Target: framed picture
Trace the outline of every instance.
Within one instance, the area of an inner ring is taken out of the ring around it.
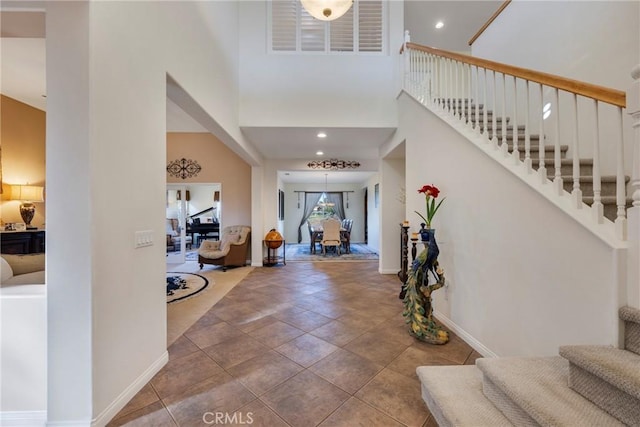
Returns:
[[[379,185],[377,182],[374,187],[374,206],[376,209],[379,205]]]
[[[284,191],[280,190],[277,191],[279,192],[278,199],[278,216],[279,220],[284,220]]]

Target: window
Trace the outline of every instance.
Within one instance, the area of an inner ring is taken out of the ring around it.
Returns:
[[[298,0],[271,0],[270,5],[270,52],[277,52],[348,53],[384,53],[386,44],[384,39],[386,20],[384,19],[385,1],[381,0],[355,0],[353,5],[346,14],[336,20],[327,22],[318,20],[309,15]]]
[[[308,220],[312,222],[316,222],[332,216],[336,215],[335,209],[333,204],[328,202],[326,193],[323,193],[320,198],[317,205],[314,207],[313,212],[309,217]]]

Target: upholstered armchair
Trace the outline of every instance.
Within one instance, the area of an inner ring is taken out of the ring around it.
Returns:
[[[218,265],[222,267],[225,272],[228,266],[243,266],[246,264],[248,251],[250,246],[250,238],[251,230],[249,226],[237,225],[224,227],[222,231],[220,240],[216,241],[210,240],[204,240],[198,251],[198,261],[202,270],[204,264]]]
[[[166,221],[167,248],[172,247],[173,251],[180,247],[181,243],[181,230],[178,219],[172,218],[167,218]],[[186,249],[191,249],[192,245],[192,237],[187,235],[185,238]]]

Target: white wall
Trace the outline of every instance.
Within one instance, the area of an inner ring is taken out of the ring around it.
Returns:
[[[469,52],[471,49],[468,42],[498,9],[504,1],[488,0],[479,1],[475,0],[458,0],[454,1],[444,0],[405,0],[405,29],[409,30],[412,42],[441,49],[460,52]],[[445,26],[440,29],[436,29],[435,24],[441,20]]]
[[[381,190],[380,185],[380,174],[377,174],[369,179],[366,184],[367,192],[367,221],[368,223],[367,228],[368,232],[367,237],[367,245],[374,250],[379,251],[381,246],[381,238],[380,234],[381,226],[381,211],[382,195],[379,193],[379,197],[377,205],[375,199],[375,189],[377,184],[380,193]]]
[[[559,344],[592,344],[617,345],[618,335],[617,309],[621,304],[615,270],[616,256],[625,252],[613,248],[570,217],[447,125],[403,93],[400,98],[400,138],[406,141],[407,218],[415,218],[414,210],[424,211],[424,198],[414,190],[427,183],[436,185],[446,199],[435,217],[434,226],[440,250],[440,264],[445,270],[447,286],[434,294],[434,307],[440,317],[484,354],[503,356],[557,355]]]
[[[403,2],[389,1],[389,20],[390,50],[384,55],[267,54],[267,1],[242,1],[240,8],[240,98],[241,102],[240,123],[244,126],[324,126],[347,127],[395,127],[397,120],[394,89],[396,82],[396,59],[403,35]]]
[[[47,316],[46,285],[20,285],[0,288],[0,349],[4,349],[0,358],[0,425],[44,425],[46,418],[47,390],[46,380],[47,362]]]
[[[91,422],[100,426],[110,419],[166,361],[166,304],[162,285],[165,267],[164,235],[166,144],[166,76],[168,72],[239,145],[245,144],[237,124],[237,85],[237,2],[47,2],[47,78],[48,82],[47,153],[48,212],[47,233],[49,308],[49,368],[48,413],[50,423],[86,425]],[[157,244],[147,248],[134,249],[134,231],[153,230]]]
[[[400,269],[400,249],[401,229],[400,225],[405,220],[411,220],[412,218],[406,217],[405,210],[406,205],[400,200],[401,191],[405,186],[405,159],[382,159],[380,168],[381,184],[380,190],[381,194],[381,200],[379,209],[380,217],[380,234],[381,238],[380,257],[380,264],[379,269],[382,274],[396,274]]]

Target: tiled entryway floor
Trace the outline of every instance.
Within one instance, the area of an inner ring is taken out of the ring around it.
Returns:
[[[197,426],[216,425],[289,426],[436,426],[421,397],[420,384],[415,373],[416,366],[473,364],[480,355],[453,333],[447,345],[437,346],[417,341],[409,335],[402,314],[403,306],[398,297],[400,283],[396,276],[377,274],[378,262],[291,262],[285,266],[256,268],[170,346],[168,363],[111,422],[109,426]]]

